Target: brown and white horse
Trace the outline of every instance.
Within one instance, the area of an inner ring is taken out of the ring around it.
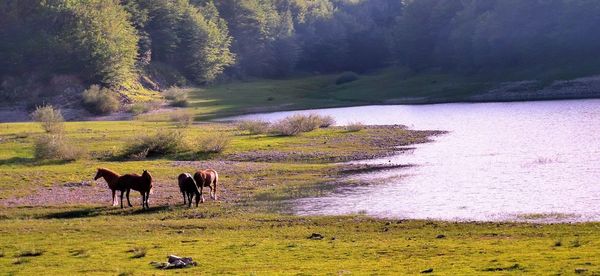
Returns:
[[[217,192],[218,174],[215,170],[211,169],[204,170],[199,170],[195,173],[193,177],[196,182],[197,186],[200,188],[201,202],[204,202],[203,191],[203,187],[208,187],[210,190],[209,195],[213,200],[217,200]]]

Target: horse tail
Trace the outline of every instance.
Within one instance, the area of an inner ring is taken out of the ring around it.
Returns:
[[[214,178],[213,182],[214,188],[213,187],[214,193],[214,200],[217,200],[217,188],[218,178],[218,174],[216,170],[213,170],[214,174]]]

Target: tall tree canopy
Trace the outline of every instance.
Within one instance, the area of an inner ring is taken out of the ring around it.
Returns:
[[[8,76],[63,74],[75,74],[89,84],[96,83],[115,88],[134,81],[149,68],[164,66],[198,84],[210,83],[226,73],[231,77],[282,77],[299,72],[320,73],[347,71],[366,72],[392,65],[407,67],[415,71],[440,70],[463,72],[528,68],[549,68],[584,63],[594,68],[600,65],[600,37],[595,35],[595,29],[600,23],[600,2],[591,0],[365,0],[94,0],[85,1],[64,0],[0,0],[0,81]]]

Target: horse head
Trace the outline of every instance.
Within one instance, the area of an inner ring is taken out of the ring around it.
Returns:
[[[98,180],[99,178],[103,177],[102,170],[103,169],[99,168],[97,170],[96,176],[95,174],[94,180]]]
[[[144,170],[142,174],[142,178],[143,177],[147,180],[150,190],[149,188],[149,193],[152,194],[153,194],[153,190],[152,179],[153,181],[151,174],[146,170]]]
[[[151,181],[152,179],[152,177],[150,173],[146,170],[144,170],[142,174],[142,176]]]

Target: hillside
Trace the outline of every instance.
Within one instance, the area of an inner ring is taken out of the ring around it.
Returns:
[[[594,98],[600,97],[600,79],[596,77],[589,77],[560,80],[532,79],[519,80],[522,76],[516,76],[516,81],[509,78],[499,80],[495,76],[444,74],[440,73],[412,74],[406,70],[396,69],[388,69],[377,73],[359,75],[357,80],[347,83],[337,85],[338,74],[291,78],[284,80],[258,80],[225,84],[207,88],[189,88],[190,102],[189,109],[200,119],[206,119],[250,113],[317,108],[380,104],[413,104],[465,102],[513,101]]]
[[[250,0],[246,1],[180,0],[111,0],[73,1],[7,0],[0,3],[0,97],[3,106],[22,107],[15,112],[29,111],[37,105],[52,104],[74,112],[72,119],[129,111],[133,103],[160,101],[162,92],[173,86],[199,87],[196,100],[225,97],[215,94],[230,90],[250,95],[244,91],[269,87],[280,92],[254,91],[242,106],[297,108],[375,103],[419,103],[464,100],[495,100],[495,95],[471,98],[470,94],[500,87],[513,87],[506,81],[526,81],[526,87],[518,86],[517,90],[536,90],[557,81],[592,76],[600,73],[599,40],[595,35],[600,7],[599,2],[562,0],[550,1],[483,1],[433,0],[408,1],[386,0]],[[332,86],[322,82],[344,72],[353,72],[362,76],[356,83]],[[577,92],[563,92],[553,95],[535,96],[505,95],[497,97],[504,100],[563,98],[579,97]],[[234,104],[220,109],[232,109],[240,96],[226,93],[228,98],[219,101]],[[263,105],[261,96],[272,99]],[[83,107],[93,114],[77,111]],[[224,113],[247,112],[230,110]],[[586,92],[584,97],[596,97]]]

